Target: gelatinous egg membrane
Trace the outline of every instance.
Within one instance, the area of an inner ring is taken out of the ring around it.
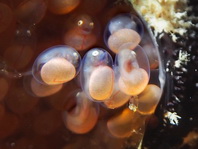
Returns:
[[[14,137],[18,142],[20,149],[20,142],[35,145],[37,148],[39,136],[49,136],[51,139],[53,135],[59,138],[58,148],[66,148],[70,145],[75,148],[82,148],[76,144],[84,144],[78,138],[83,138],[79,134],[83,134],[86,141],[89,140],[88,148],[94,148],[94,141],[95,145],[103,144],[105,148],[111,148],[117,143],[117,148],[129,137],[135,134],[142,138],[143,136],[146,118],[153,114],[162,94],[164,85],[164,79],[163,68],[156,42],[150,30],[140,16],[136,14],[128,4],[123,2],[117,4],[112,0],[111,1],[103,0],[99,3],[95,0],[92,2],[76,0],[18,0],[13,2],[0,0],[0,48],[1,60],[3,68],[0,74],[0,121],[0,138]],[[15,138],[19,133],[23,134],[27,137]],[[46,144],[46,140],[42,140],[49,149],[50,142]],[[137,139],[135,144],[139,144],[140,140]],[[31,137],[26,135],[30,133],[33,134]],[[75,138],[75,141],[71,141],[70,138]],[[12,126],[6,124],[12,122]],[[94,136],[91,140],[89,135]]]

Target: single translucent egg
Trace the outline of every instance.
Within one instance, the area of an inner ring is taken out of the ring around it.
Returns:
[[[118,115],[114,116],[107,121],[107,127],[109,131],[114,137],[119,138],[125,138],[131,136],[134,131],[136,131],[143,126],[144,126],[144,120],[139,114],[134,112],[127,108],[120,113]]]
[[[135,99],[138,104],[138,112],[144,115],[146,115],[154,113],[157,105],[161,97],[162,92],[160,88],[157,85],[153,84],[149,84],[139,96],[138,94],[138,98]]]
[[[34,52],[31,45],[27,44],[18,43],[14,43],[8,47],[5,51],[4,53],[4,57],[6,60],[9,66],[15,69],[20,70],[25,68],[31,61],[33,57]]]
[[[92,130],[96,124],[98,120],[98,110],[99,110],[97,105],[89,100],[84,92],[78,92],[74,95],[74,100],[76,100],[76,106],[72,109],[69,111],[65,111],[63,114],[63,119],[66,126],[69,130],[75,133],[79,134],[83,134],[88,132]]]
[[[17,70],[24,71],[32,61],[34,55],[36,44],[36,39],[34,30],[31,29],[22,25],[18,25],[15,31],[14,37],[13,41],[12,38],[10,43],[9,41],[9,45],[5,48],[3,55],[3,56],[5,59],[7,64],[12,68]]]
[[[89,98],[92,99],[96,101],[103,101],[107,99],[112,95],[114,84],[114,72],[112,68],[113,63],[111,55],[106,51],[100,48],[94,48],[89,51],[86,54],[83,59],[82,65],[82,69],[80,74],[81,76],[81,85],[83,89]]]
[[[65,83],[71,80],[78,74],[80,67],[81,58],[78,52],[73,48],[68,46],[63,45],[59,45],[57,46],[51,47],[47,49],[38,56],[33,65],[32,69],[32,73],[35,79],[41,83],[51,85],[60,84]]]
[[[37,24],[42,20],[45,15],[47,9],[47,5],[45,0],[25,0],[27,1],[23,1],[21,4],[20,3],[16,9],[15,14],[16,12],[16,17],[20,23],[27,25],[31,25],[30,26]]]
[[[121,50],[126,48],[129,49],[133,49],[139,44],[141,40],[141,36],[143,36],[143,26],[141,21],[135,16],[131,14],[121,14],[117,16],[116,16],[110,20],[106,28],[104,35],[104,39],[106,44],[114,53],[118,53]]]
[[[97,40],[98,34],[100,33],[99,30],[100,30],[98,25],[96,21],[90,16],[86,14],[79,14],[81,15],[73,16],[72,15],[70,26],[66,32],[65,33],[63,39],[65,44],[66,44],[73,47],[77,50],[79,51],[88,49],[89,48],[95,44]]]

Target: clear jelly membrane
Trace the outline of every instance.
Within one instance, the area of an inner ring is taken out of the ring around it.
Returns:
[[[100,2],[93,0],[93,2],[77,0],[65,0],[20,0],[12,1],[0,0],[0,64],[1,68],[0,73],[0,148],[7,149],[11,148],[16,149],[26,148],[39,149],[56,149],[111,148],[120,149],[126,146],[137,148],[143,138],[147,119],[154,113],[163,92],[165,78],[163,66],[157,44],[151,30],[144,21],[133,9],[130,4],[123,1],[117,2],[113,0],[103,0]],[[126,141],[130,138],[133,141]]]
[[[78,74],[80,67],[81,57],[77,51],[73,48],[65,45],[59,45],[50,48],[40,54],[35,61],[32,68],[32,73],[35,79],[41,83],[46,84],[52,85],[65,83],[71,80]],[[64,77],[67,76],[66,78]]]
[[[76,90],[70,94],[67,98],[70,99],[75,100],[73,101],[76,105],[75,104],[75,108],[70,109],[71,107],[66,108],[69,109],[63,113],[63,119],[66,126],[69,130],[75,133],[79,134],[83,134],[87,133],[94,128],[98,120],[99,112],[99,106],[100,105],[96,104],[87,98],[87,96],[83,91],[79,90]]]
[[[70,22],[67,22],[67,28],[63,35],[64,44],[69,45],[76,49],[76,50],[81,51],[88,49],[95,45],[97,43],[97,39],[100,34],[100,27],[98,22],[96,18],[89,15],[85,13],[84,14],[80,13],[76,13],[78,14],[71,15],[70,18]]]
[[[29,1],[24,1],[17,6],[15,10],[16,16],[17,21],[22,24],[29,26],[32,26],[39,23],[43,18],[44,17],[47,10],[47,2],[44,0],[27,0]]]
[[[113,82],[112,80],[114,77],[113,68],[113,61],[111,55],[105,50],[101,48],[93,48],[87,52],[83,59],[81,72],[80,73],[81,81],[81,85],[83,89],[89,98],[96,101],[102,101],[108,99],[111,95],[112,90],[113,86]],[[100,73],[102,70],[104,74],[100,74]],[[108,85],[107,83],[109,82],[110,84]],[[108,74],[108,78],[106,77]],[[106,87],[106,89],[103,88]]]
[[[109,49],[116,53],[121,49],[126,48],[130,49],[134,49],[140,41],[144,33],[144,29],[142,23],[135,15],[128,13],[122,13],[124,14],[120,14],[112,18],[107,25],[105,30],[104,37],[104,41]]]

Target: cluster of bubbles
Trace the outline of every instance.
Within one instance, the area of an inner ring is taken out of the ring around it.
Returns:
[[[107,121],[107,126],[109,131],[113,136],[121,138],[130,136],[132,131],[140,127],[136,124],[140,121],[140,115],[137,116],[136,111],[140,114],[144,115],[148,115],[153,113],[159,101],[162,92],[157,83],[150,83],[151,69],[158,69],[158,58],[155,53],[153,55],[151,48],[147,46],[141,47],[139,43],[144,42],[144,28],[142,23],[134,14],[124,13],[113,17],[106,26],[104,33],[104,42],[106,45],[106,49],[99,47],[94,47],[97,42],[97,38],[101,32],[98,24],[96,20],[86,14],[83,15],[71,16],[71,22],[66,25],[68,29],[64,32],[62,40],[64,44],[59,44],[49,47],[40,53],[34,61],[31,71],[22,73],[24,87],[27,93],[36,98],[45,97],[54,98],[51,96],[61,91],[61,89],[72,81],[76,81],[80,88],[79,90],[73,92],[65,97],[74,100],[67,108],[63,107],[63,119],[66,127],[73,132],[79,134],[83,134],[92,130],[97,123],[100,109],[99,105],[111,109],[122,107],[128,103],[133,107],[132,109],[126,108],[119,114]],[[44,17],[47,9],[54,15],[63,15],[67,14],[73,10],[80,4],[80,0],[47,0],[27,0],[16,6],[15,15],[17,21],[16,26],[15,36],[13,40],[13,44],[7,48],[3,54],[9,66],[19,71],[23,70],[33,59],[33,53],[35,46],[35,39],[33,29]],[[12,23],[14,15],[11,8],[4,3],[0,3],[0,33],[5,33],[10,39],[7,29],[15,28]],[[12,110],[17,113],[24,113],[32,107],[23,108],[21,110],[15,110],[15,102],[10,98],[6,101]],[[22,102],[32,102],[31,106],[34,106],[38,100],[33,99],[29,99]],[[0,81],[6,91],[7,84],[4,79]],[[17,89],[12,93],[21,92],[22,95],[23,90]],[[0,94],[0,100],[4,98],[5,94]],[[3,109],[0,104],[0,110]],[[8,66],[3,70],[6,71]],[[24,104],[18,105],[23,107]]]

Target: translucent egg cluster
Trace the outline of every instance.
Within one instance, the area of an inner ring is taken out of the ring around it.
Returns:
[[[98,134],[105,133],[106,138],[111,141],[117,138],[125,138],[131,136],[132,132],[144,127],[145,117],[153,113],[161,97],[163,86],[159,79],[161,67],[159,55],[150,33],[136,13],[132,13],[131,8],[128,11],[128,5],[124,3],[122,7],[127,9],[123,12],[119,4],[114,8],[111,2],[106,0],[101,0],[100,4],[97,0],[88,1],[74,0],[24,0],[8,1],[0,0],[0,50],[0,63],[3,67],[0,73],[0,122],[0,139],[18,135],[19,129],[25,134],[34,134],[30,137],[25,138],[33,141],[34,147],[40,149],[33,140],[42,136],[53,137],[57,135],[59,139],[74,137],[78,134],[91,134],[95,135],[99,138]],[[71,146],[75,148],[79,148],[78,143],[72,142]],[[65,147],[62,146],[57,148],[66,149],[70,142],[66,142]],[[95,148],[93,144],[88,147],[86,148]],[[6,124],[9,122],[13,124],[12,126]],[[27,123],[32,125],[26,128]],[[4,133],[4,129],[9,130]],[[24,137],[20,141],[24,142]],[[65,144],[64,140],[60,143]]]

